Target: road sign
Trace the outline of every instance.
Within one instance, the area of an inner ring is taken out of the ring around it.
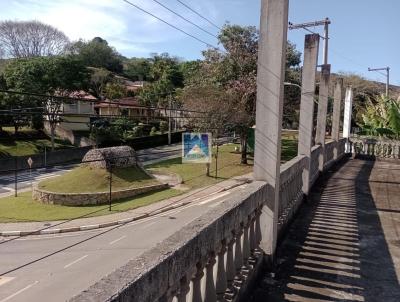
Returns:
[[[29,157],[27,161],[30,168],[32,168],[33,161],[31,157]]]
[[[182,138],[183,145],[182,146],[182,163],[211,163],[211,140],[212,138],[210,133],[183,133]]]

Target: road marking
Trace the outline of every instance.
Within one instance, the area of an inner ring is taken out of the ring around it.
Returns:
[[[199,203],[198,205],[203,205],[215,200],[222,197],[227,195],[231,193],[232,192],[225,192],[217,196],[215,196],[211,198],[205,200]]]
[[[127,236],[125,235],[115,240],[110,242],[109,244],[111,245],[125,238]]]
[[[87,255],[85,255],[68,264],[64,266],[64,270],[65,269],[82,260],[86,258],[87,257],[89,256]]]
[[[21,293],[27,290],[36,284],[40,282],[39,281],[35,281],[35,282],[25,287],[11,295],[1,300],[0,301],[1,302],[5,302],[11,299]]]
[[[0,286],[3,285],[8,282],[14,279],[16,277],[0,277]]]

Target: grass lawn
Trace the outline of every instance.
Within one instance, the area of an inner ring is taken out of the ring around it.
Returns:
[[[110,212],[107,205],[81,206],[72,207],[55,205],[45,205],[31,200],[31,192],[25,192],[18,194],[18,197],[8,196],[10,197],[0,198],[0,222],[25,222],[40,221],[63,220],[73,219],[81,217],[88,217],[104,215],[121,212],[147,205],[169,198],[176,196],[182,193],[181,191],[170,189],[159,191],[141,195],[136,197],[123,199],[119,201],[114,201]]]
[[[87,165],[82,165],[58,177],[48,179],[39,183],[39,188],[47,191],[63,193],[76,193],[99,192],[104,192],[109,190],[109,172],[104,169],[94,168]],[[151,185],[160,184],[157,180],[150,177],[141,170],[135,167],[131,167],[127,168],[117,168],[113,169],[112,182],[112,190],[118,190],[141,187]]]
[[[191,189],[195,189],[201,187],[213,184],[230,178],[252,172],[253,159],[250,158],[247,165],[240,164],[240,153],[234,152],[235,145],[231,144],[219,146],[218,167],[217,174],[218,178],[215,178],[215,159],[214,157],[210,169],[210,174],[212,177],[206,177],[206,164],[182,164],[181,158],[172,159],[146,166],[150,171],[171,172],[178,174],[182,177],[184,184]],[[213,148],[214,156],[217,150]]]
[[[108,206],[103,205],[95,206],[85,206],[71,207],[65,206],[47,205],[32,201],[31,196],[31,192],[22,193],[16,198],[12,196],[4,198],[0,198],[0,222],[33,221],[59,220],[76,218],[85,215],[85,217],[104,215],[118,212],[143,206],[160,201],[183,193],[181,191],[170,189],[157,192],[153,192],[139,196],[118,201],[113,203],[112,211],[108,212]],[[213,177],[206,177],[206,168],[205,164],[182,164],[180,158],[168,160],[147,166],[150,171],[171,172],[179,174],[182,178],[185,185],[191,189],[195,189],[216,183],[232,177],[241,175],[252,172],[252,158],[250,158],[247,165],[240,164],[240,153],[234,152],[235,145],[230,144],[219,147],[218,170],[218,178],[215,178],[215,159],[211,165],[210,174]],[[84,169],[77,169],[69,174],[45,181],[43,184],[51,188],[60,190],[65,188],[67,184],[71,190],[75,185],[81,190],[88,186],[96,186],[100,188],[104,187],[104,182],[108,175],[103,174],[83,180],[81,176],[76,180],[77,175],[84,175],[88,172]],[[292,139],[283,139],[282,144],[282,159],[286,161],[297,155],[297,142]],[[126,183],[127,179],[133,179],[138,176],[117,172],[113,178],[122,184]],[[65,181],[60,181],[63,176]]]
[[[51,151],[51,143],[50,139],[34,139],[32,140],[17,140],[13,141],[5,140],[7,141],[0,140],[0,157],[13,156],[22,156],[31,155],[44,152],[44,147],[46,147],[47,151]],[[67,142],[57,139],[55,141],[55,149],[61,149],[70,147],[74,147]]]

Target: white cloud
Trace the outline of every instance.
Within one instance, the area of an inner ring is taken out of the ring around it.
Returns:
[[[0,14],[0,19],[30,20],[35,19],[52,25],[64,32],[72,40],[82,39],[89,40],[96,36],[100,36],[108,41],[122,53],[148,53],[158,43],[178,43],[187,38],[181,33],[158,20],[133,7],[121,0],[71,0],[67,1],[57,0],[0,0],[1,9]],[[152,1],[146,0],[129,0],[133,3],[184,30],[212,43],[217,43],[213,39],[187,23]],[[215,30],[203,20],[186,9],[177,2],[162,0],[165,5],[184,15],[198,24],[211,30]],[[217,10],[212,0],[195,1],[191,3],[186,0],[187,3],[206,16],[212,19],[217,17]]]

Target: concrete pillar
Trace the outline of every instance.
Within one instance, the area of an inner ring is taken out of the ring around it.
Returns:
[[[351,130],[352,109],[353,94],[352,87],[350,86],[346,88],[346,89],[344,113],[343,130],[343,138],[345,138],[349,139]],[[347,141],[346,146],[346,152],[351,152],[349,143]]]
[[[312,142],[313,128],[314,102],[316,71],[318,59],[319,38],[320,38],[318,34],[309,34],[305,36],[304,56],[304,60],[302,74],[302,89],[301,93],[300,116],[299,132],[298,153],[300,155],[305,155],[307,158],[307,163],[303,173],[303,192],[308,195],[310,184],[310,162]]]
[[[275,251],[277,240],[277,230],[279,207],[280,170],[281,148],[281,136],[284,86],[286,55],[287,32],[288,22],[288,0],[262,0],[261,7],[260,34],[258,57],[257,92],[255,144],[254,175],[256,180],[262,180],[267,182],[269,186],[267,202],[264,206],[260,219],[261,233],[262,237],[260,246],[267,255],[273,256]]]
[[[335,142],[334,153],[334,159],[335,161],[338,157],[338,145],[340,128],[341,106],[342,98],[343,78],[338,78],[335,83],[334,96],[333,112],[332,117],[332,138]]]
[[[320,144],[322,146],[322,150],[319,159],[319,171],[323,171],[325,159],[325,152],[324,150],[325,146],[326,124],[327,117],[328,97],[329,92],[330,72],[330,68],[331,68],[330,64],[325,64],[327,65],[322,65],[319,89],[318,108],[317,122],[316,135],[316,144]]]

